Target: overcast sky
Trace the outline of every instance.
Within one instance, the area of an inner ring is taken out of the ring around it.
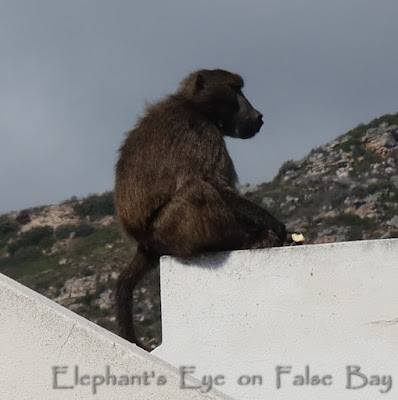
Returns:
[[[0,212],[59,202],[71,197],[102,192],[113,188],[113,174],[117,151],[125,132],[132,128],[137,117],[142,113],[145,102],[154,101],[173,91],[186,73],[199,68],[221,68],[240,73],[246,81],[245,93],[255,107],[263,112],[265,122],[257,137],[247,140],[231,139],[227,140],[241,183],[271,180],[284,160],[302,158],[314,147],[324,144],[358,124],[383,114],[398,112],[398,0],[180,0],[144,1],[111,0],[0,0]]]

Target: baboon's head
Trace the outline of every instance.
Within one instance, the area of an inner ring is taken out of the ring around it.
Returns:
[[[179,89],[177,93],[190,99],[198,108],[202,112],[218,126],[224,135],[244,139],[252,137],[259,131],[263,123],[262,118],[262,114],[254,108],[246,98],[242,92],[244,81],[239,75],[218,69],[216,70],[200,70],[192,73],[181,82]]]

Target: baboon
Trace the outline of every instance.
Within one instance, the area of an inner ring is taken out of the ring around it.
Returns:
[[[137,241],[138,245],[135,257],[118,278],[115,295],[118,322],[121,336],[145,349],[149,350],[136,336],[133,324],[132,295],[137,282],[150,270],[157,267],[160,255],[187,257],[203,252],[261,248],[284,245],[287,235],[285,226],[264,209],[240,196],[235,188],[237,177],[233,163],[227,151],[224,136],[246,139],[254,136],[260,129],[263,123],[261,113],[253,108],[242,92],[243,80],[239,75],[217,69],[194,71],[182,81],[176,93],[155,104],[148,106],[146,113],[128,134],[119,151],[119,157],[116,167],[115,200],[119,222],[125,234]]]

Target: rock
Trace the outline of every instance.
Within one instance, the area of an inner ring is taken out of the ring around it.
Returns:
[[[103,218],[99,221],[98,221],[100,224],[104,226],[108,226],[112,224],[116,221],[114,216],[106,216]]]
[[[115,271],[112,271],[110,277],[110,279],[117,280],[120,274],[120,273]]]
[[[242,195],[256,191],[258,189],[258,185],[244,184],[245,185],[240,185],[238,188],[239,191]]]
[[[321,178],[322,182],[322,183],[326,184],[329,183],[333,183],[335,181],[335,177],[334,177],[330,175],[326,175]]]
[[[68,224],[76,224],[82,221],[80,219],[76,214],[70,204],[62,204],[60,205],[53,205],[44,207],[39,213],[30,213],[30,221],[21,227],[21,232],[25,232],[31,230],[32,228],[46,226],[52,226],[54,229],[61,225]]]
[[[341,176],[338,182],[339,185],[352,188],[355,184],[353,180],[348,176],[347,177],[343,176],[342,178]],[[353,169],[348,169],[351,170]]]
[[[392,175],[394,176],[390,176],[390,180],[393,184],[395,187],[396,188],[398,189],[398,175]]]
[[[379,179],[377,178],[370,178],[372,179],[368,179],[367,182],[368,185],[371,185],[379,183]]]
[[[315,244],[334,243],[338,242],[343,241],[345,240],[345,236],[339,235],[335,234],[337,235],[332,235],[324,237],[318,237],[314,242]]]
[[[337,230],[336,234],[342,236],[340,237],[345,237],[345,236],[349,230],[349,227],[345,226],[340,226]]]
[[[344,167],[337,169],[336,174],[339,179],[346,178],[348,178],[349,177],[349,173],[348,168]]]
[[[336,210],[331,210],[327,212],[322,216],[325,218],[333,218],[339,215],[339,212]]]
[[[382,209],[378,203],[368,203],[364,204],[358,208],[355,212],[356,215],[363,219],[366,218],[379,218],[382,214]]]
[[[300,232],[301,231],[305,231],[307,227],[308,229],[309,224],[307,220],[303,218],[300,218],[293,221],[289,221],[286,225],[286,228],[287,230],[292,232],[296,231]]]
[[[398,229],[398,216],[394,216],[393,218],[387,221],[387,225],[392,227]]]
[[[297,203],[299,202],[299,198],[297,197],[292,196],[288,195],[286,195],[285,199],[286,203],[293,202],[293,203]]]
[[[275,205],[275,201],[271,198],[269,197],[264,197],[262,200],[262,205],[266,207],[271,208]]]
[[[97,304],[98,305],[100,309],[105,310],[103,309],[108,309],[112,308],[113,304],[112,294],[112,290],[108,289],[100,294],[99,299],[96,299],[95,304]]]
[[[390,238],[390,232],[386,231],[388,232],[385,232],[385,233],[381,235],[380,239],[386,239]]]
[[[367,195],[363,200],[366,203],[376,202],[382,195],[382,193],[380,192],[375,192],[377,193]]]
[[[395,138],[395,135],[391,132],[387,132],[383,134],[380,141],[382,146],[391,148],[397,146],[397,142]]]
[[[398,125],[392,125],[390,126],[389,126],[387,130],[388,132],[392,132],[393,134],[396,133],[398,134]]]
[[[94,293],[96,288],[96,279],[95,275],[85,277],[81,278],[72,278],[66,281],[63,289],[64,293],[68,295],[70,299],[75,299],[80,297],[84,297],[88,293]]]
[[[334,238],[332,237],[318,237],[315,241],[314,243],[317,244],[321,244],[332,243],[334,242]]]
[[[332,234],[335,230],[335,227],[331,227],[324,229],[321,233],[320,231],[320,236],[328,236]]]

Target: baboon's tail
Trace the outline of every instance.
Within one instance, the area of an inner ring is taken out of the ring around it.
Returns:
[[[149,254],[139,245],[135,256],[131,263],[122,271],[117,281],[115,295],[117,319],[119,327],[119,334],[124,338],[136,344],[140,347],[148,351],[152,349],[140,342],[137,336],[134,328],[133,317],[133,291],[137,284],[144,276],[158,265],[159,258],[155,255]]]

